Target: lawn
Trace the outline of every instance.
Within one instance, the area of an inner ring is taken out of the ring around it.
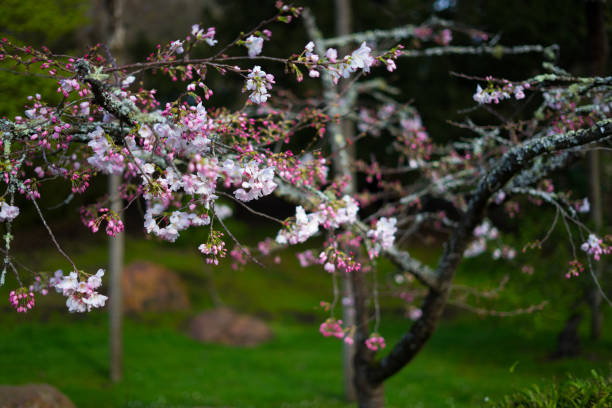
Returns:
[[[126,261],[145,259],[163,264],[179,273],[189,285],[192,312],[149,314],[128,318],[125,323],[125,378],[120,384],[108,382],[107,356],[108,332],[105,312],[99,311],[84,316],[70,315],[64,310],[61,297],[53,294],[42,300],[36,312],[20,317],[6,307],[0,308],[0,384],[38,382],[50,383],[66,393],[78,407],[345,407],[342,397],[340,342],[318,335],[318,325],[326,316],[317,306],[320,300],[329,300],[332,286],[328,275],[320,270],[299,268],[293,256],[286,256],[280,264],[262,268],[253,266],[237,271],[226,268],[213,272],[217,289],[224,302],[240,311],[256,314],[270,321],[277,337],[269,343],[255,348],[239,348],[198,343],[186,336],[185,327],[190,315],[211,305],[206,286],[205,267],[196,252],[188,246],[169,246],[143,240],[128,239]],[[544,311],[534,325],[532,316],[498,319],[458,313],[444,321],[434,337],[412,363],[385,385],[388,407],[459,407],[486,406],[485,399],[493,400],[516,389],[536,384],[544,386],[571,373],[585,377],[593,367],[607,374],[612,356],[612,330],[607,330],[598,344],[586,343],[583,357],[557,361],[546,357],[554,348],[558,320],[546,323],[547,315]],[[93,269],[106,262],[105,245],[72,244],[68,248],[82,268]],[[392,345],[409,323],[396,313],[382,320],[380,331]],[[29,261],[40,268],[51,270],[65,263],[54,252],[27,253]],[[0,290],[0,297],[5,298],[13,281]],[[393,308],[395,304],[391,302],[382,306]]]

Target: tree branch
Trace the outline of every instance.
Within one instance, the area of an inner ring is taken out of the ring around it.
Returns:
[[[612,118],[599,122],[593,127],[545,137],[529,141],[508,151],[488,174],[482,177],[469,201],[465,215],[448,240],[435,272],[439,283],[438,290],[430,289],[423,303],[422,315],[410,328],[387,355],[376,364],[370,366],[368,377],[373,384],[381,383],[404,367],[420,350],[436,329],[450,292],[452,281],[474,228],[482,219],[489,200],[493,194],[503,187],[532,160],[541,155],[580,146],[601,140],[612,135]]]

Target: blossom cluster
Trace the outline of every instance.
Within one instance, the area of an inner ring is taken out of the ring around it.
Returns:
[[[376,222],[376,229],[370,229],[366,235],[372,240],[373,244],[372,248],[368,252],[370,259],[377,258],[382,250],[386,250],[392,247],[395,240],[395,234],[397,231],[397,219],[394,217],[390,218],[382,217]]]
[[[268,167],[260,169],[258,164],[254,160],[245,165],[243,169],[241,169],[242,179],[241,188],[234,191],[235,198],[246,202],[257,199],[270,194],[276,189],[277,185],[273,180],[274,178],[274,167]],[[235,168],[234,163],[229,160],[224,163],[224,171],[233,172]]]
[[[227,250],[225,247],[225,243],[222,239],[223,233],[216,231],[212,231],[207,242],[205,244],[201,244],[198,249],[201,253],[205,255],[207,264],[213,264],[218,265],[219,261],[219,258],[225,258]]]
[[[498,259],[505,259],[510,260],[514,259],[516,255],[516,251],[515,249],[508,246],[504,246],[501,248],[497,248],[493,251],[492,255],[493,259],[497,260]]]
[[[247,77],[247,81],[245,87],[245,91],[252,91],[249,96],[249,98],[253,103],[258,104],[265,103],[270,96],[268,90],[272,89],[272,85],[275,83],[274,76],[263,71],[260,66],[256,65],[250,72]]]
[[[367,348],[373,351],[377,351],[381,349],[384,349],[386,346],[384,338],[380,335],[376,333],[372,333],[368,339],[366,339],[365,344]]]
[[[121,154],[114,149],[104,131],[100,126],[94,131],[89,133],[90,140],[88,146],[92,149],[93,153],[87,160],[90,165],[106,174],[121,174],[125,167],[125,160],[124,155]]]
[[[320,326],[319,330],[322,335],[326,337],[332,336],[338,338],[342,338],[344,335],[344,331],[342,327],[342,320],[338,320],[330,318],[323,322]]]
[[[309,77],[316,78],[320,76],[319,70],[327,70],[331,76],[334,83],[338,83],[340,78],[348,78],[352,74],[360,70],[366,73],[370,73],[370,69],[376,62],[376,58],[372,56],[372,49],[366,45],[365,41],[360,44],[360,46],[349,55],[344,56],[342,59],[338,59],[338,54],[336,49],[332,48],[328,48],[323,58],[314,52],[315,44],[311,41],[305,46],[305,50],[301,61],[305,63],[309,68]],[[392,58],[387,58],[385,63],[390,71],[395,70],[395,64]]]
[[[472,241],[464,252],[464,257],[473,257],[477,256],[486,251],[487,247],[487,241],[490,240],[497,239],[499,236],[499,230],[493,226],[491,224],[488,220],[486,220],[475,228],[473,232],[475,239]]]
[[[106,234],[114,237],[118,233],[124,230],[124,225],[119,215],[107,208],[97,208],[94,205],[93,208],[85,208],[81,210],[81,218],[84,224],[94,233],[98,231],[102,223],[106,221]]]
[[[228,159],[220,165],[216,158],[204,158],[196,153],[188,167],[189,173],[180,175],[171,167],[164,170],[159,176],[154,177],[155,167],[148,163],[142,166],[144,175],[141,183],[150,190],[143,195],[148,201],[148,207],[144,217],[146,233],[151,233],[165,240],[173,242],[178,238],[181,231],[193,226],[197,227],[210,224],[211,219],[208,213],[217,199],[216,191],[218,179],[223,179],[226,186],[236,185],[241,187],[234,191],[234,196],[241,201],[248,201],[260,198],[273,192],[277,185],[273,180],[274,176],[274,167],[260,168],[256,161],[250,161],[243,167],[236,162]],[[191,197],[190,204],[184,209],[169,211],[170,201],[167,199],[173,195],[178,196],[181,191]],[[227,206],[219,205],[215,207],[215,215],[220,218],[227,216],[231,211]]]
[[[290,244],[292,245],[304,242],[318,232],[320,226],[329,229],[337,228],[344,224],[350,225],[356,221],[359,208],[358,203],[350,196],[344,195],[341,200],[337,200],[330,205],[323,203],[319,205],[318,211],[308,214],[302,206],[298,206],[296,210],[295,223],[279,231],[276,238],[276,242],[281,245]]]
[[[518,100],[525,98],[524,90],[530,87],[530,83],[518,84],[514,84],[504,79],[504,85],[501,87],[496,87],[491,82],[488,87],[483,89],[480,85],[477,85],[476,91],[473,97],[474,101],[480,104],[486,104],[493,103],[497,104],[502,100],[509,99],[513,96]]]
[[[155,218],[163,214],[165,207],[160,203],[156,203],[147,209],[144,217],[145,221],[144,225],[147,233],[151,233],[163,239],[174,243],[179,236],[179,232],[191,226],[201,226],[210,224],[210,217],[206,214],[197,214],[192,212],[172,211],[169,216],[167,225],[163,227],[159,226]]]
[[[583,271],[584,273],[584,267],[582,263],[577,260],[573,260],[569,262],[570,267],[568,271],[565,275],[566,280],[572,278],[570,277],[575,277],[579,276]]]
[[[346,329],[342,327],[343,321],[341,320],[337,320],[334,318],[329,318],[319,326],[319,332],[325,337],[334,337],[340,339],[344,339],[344,342],[348,344],[353,344],[353,328],[346,328]]]
[[[62,293],[67,299],[66,304],[70,313],[90,311],[94,308],[99,308],[104,306],[108,296],[100,294],[95,290],[101,286],[104,273],[104,269],[99,269],[96,274],[88,277],[87,280],[79,280],[78,272],[72,272],[68,275],[64,276],[61,270],[56,271],[55,275],[50,280],[50,285],[54,287],[58,293]]]
[[[216,31],[214,27],[209,27],[206,32],[198,24],[194,24],[192,27],[191,33],[197,41],[205,41],[209,46],[214,46],[219,42],[215,38]]]
[[[336,269],[348,273],[357,272],[362,269],[362,264],[355,259],[355,255],[338,249],[337,243],[335,243],[324,251],[320,253],[318,263],[324,265],[324,270],[329,273],[334,273]]]
[[[9,301],[11,305],[15,308],[18,313],[25,313],[34,307],[35,303],[34,292],[26,290],[26,288],[20,288],[9,293]]]
[[[46,282],[42,280],[40,276],[35,276],[34,281],[28,288],[30,292],[36,292],[40,293],[44,296],[48,294],[48,290],[49,286],[48,283],[48,279]]]
[[[581,249],[588,254],[593,256],[593,258],[599,262],[601,255],[606,254],[610,254],[612,251],[612,247],[604,243],[602,239],[598,238],[595,234],[589,234],[588,240],[581,245]]]

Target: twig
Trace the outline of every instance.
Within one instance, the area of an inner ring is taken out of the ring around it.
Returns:
[[[57,249],[71,264],[75,272],[78,272],[77,268],[75,264],[71,258],[66,254],[59,244],[54,235],[52,231],[48,225],[39,207],[35,198],[31,196],[31,199],[38,214],[52,241],[55,245]]]

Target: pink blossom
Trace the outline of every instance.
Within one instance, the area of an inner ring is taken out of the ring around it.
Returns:
[[[344,338],[344,332],[341,326],[342,324],[342,320],[337,320],[333,318],[328,318],[325,322],[321,324],[319,330],[322,335],[326,337],[332,336],[338,338]]]
[[[422,310],[418,308],[414,307],[415,308],[411,308],[409,312],[409,316],[411,320],[418,320],[422,315]]]
[[[604,244],[602,239],[598,238],[595,234],[589,234],[588,240],[581,245],[581,249],[591,255],[592,255],[595,260],[599,261],[602,254],[609,254],[612,249],[610,246]]]
[[[337,59],[337,50],[333,48],[329,48],[328,50],[327,48],[326,55],[327,59],[332,63],[336,63]]]
[[[370,336],[365,342],[367,348],[373,351],[377,351],[386,347],[385,341],[383,337],[376,333],[374,333],[370,335]]]

